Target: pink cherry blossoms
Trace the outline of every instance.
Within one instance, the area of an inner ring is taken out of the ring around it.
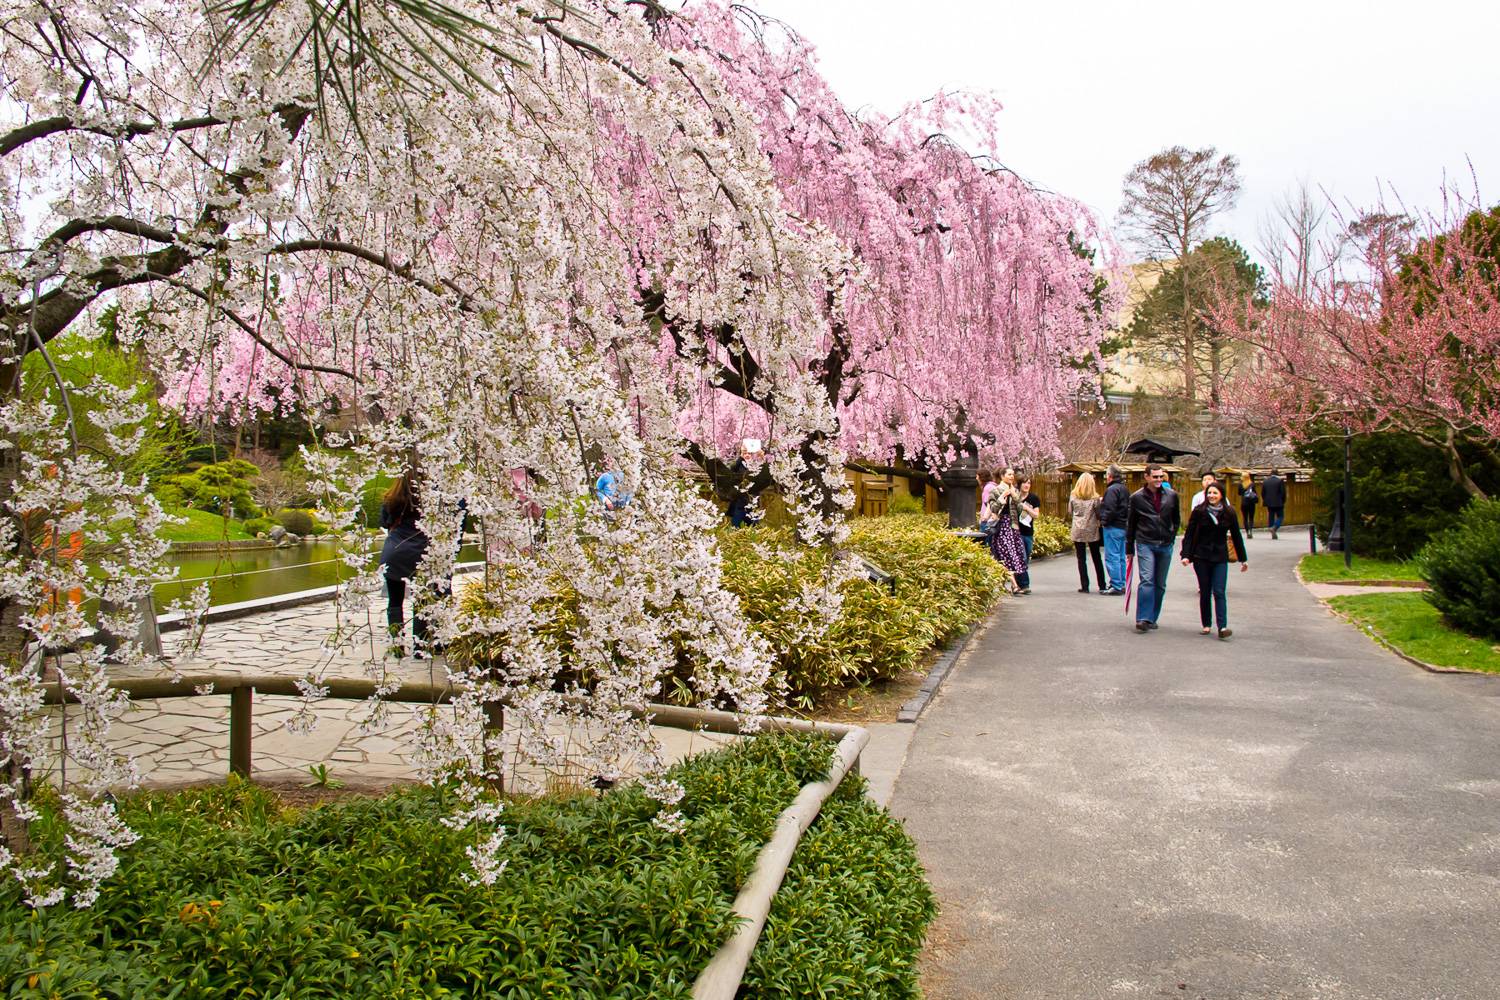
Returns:
[[[1454,481],[1476,496],[1484,495],[1465,470],[1465,451],[1500,465],[1494,442],[1500,438],[1500,285],[1495,278],[1500,251],[1500,210],[1462,204],[1447,219],[1431,221],[1413,244],[1395,242],[1390,226],[1376,228],[1362,240],[1342,241],[1324,248],[1324,259],[1310,277],[1274,274],[1272,300],[1264,310],[1248,311],[1231,302],[1218,318],[1235,336],[1257,347],[1253,370],[1234,385],[1231,406],[1244,420],[1281,430],[1295,440],[1321,431],[1402,432],[1419,437],[1447,457]]]
[[[431,609],[438,641],[482,634],[503,667],[449,672],[458,695],[451,713],[423,730],[418,754],[429,777],[460,777],[469,797],[454,821],[475,828],[474,877],[494,878],[504,841],[485,781],[498,738],[484,727],[486,703],[506,702],[506,726],[535,761],[556,756],[556,725],[577,722],[593,736],[582,766],[604,774],[623,753],[654,753],[648,730],[627,711],[661,697],[668,670],[686,655],[698,704],[764,713],[770,656],[724,587],[712,529],[720,515],[680,473],[689,443],[720,451],[744,401],[771,444],[768,467],[808,537],[839,537],[845,449],[942,457],[956,446],[941,431],[960,417],[1004,454],[1050,447],[1057,405],[1075,385],[1067,361],[1088,355],[1099,333],[1091,267],[1071,249],[1095,238],[1086,213],[966,154],[947,136],[990,123],[991,105],[943,96],[887,122],[849,116],[814,72],[806,47],[765,45],[724,7],[693,7],[687,20],[594,0],[543,13],[451,0],[492,32],[454,45],[479,82],[471,88],[353,75],[358,107],[317,99],[306,5],[274,5],[245,47],[217,48],[223,16],[186,0],[19,0],[0,11],[0,73],[14,99],[0,108],[0,383],[0,452],[7,472],[0,482],[0,814],[9,844],[0,864],[41,906],[66,896],[86,905],[129,838],[103,792],[131,784],[130,766],[109,748],[109,723],[121,710],[94,627],[126,640],[135,635],[135,602],[163,572],[162,513],[147,487],[117,471],[142,417],[95,385],[107,454],[71,455],[72,410],[25,402],[14,391],[20,361],[118,306],[117,338],[149,360],[172,404],[235,418],[295,397],[312,414],[336,400],[347,420],[306,458],[325,522],[353,529],[362,485],[378,472],[421,471],[421,528],[433,541],[410,586],[420,592],[451,576],[463,514],[479,519],[497,560],[494,616],[463,615],[458,594],[443,592]],[[74,834],[62,859],[23,850],[29,788],[58,764],[42,682],[60,682],[79,703],[65,803]],[[378,572],[358,575],[341,596],[337,644],[355,637],[381,584]],[[603,463],[618,471],[634,502],[609,518],[586,498]],[[544,626],[558,578],[579,594],[565,650]],[[98,621],[55,595],[73,590],[117,608]],[[680,788],[648,778],[668,826]],[[84,534],[78,558],[60,559],[57,538]],[[326,690],[316,669],[298,681],[310,700]],[[389,42],[412,66],[421,60],[392,29]],[[127,640],[116,656],[139,665],[145,655]],[[537,506],[550,511],[545,538],[534,533]],[[393,681],[378,660],[369,671],[384,691]],[[363,567],[350,529],[349,565]]]
[[[666,29],[670,45],[716,57],[729,87],[757,116],[761,142],[790,211],[830,228],[852,249],[856,268],[827,285],[829,316],[816,353],[803,362],[838,409],[840,442],[848,452],[881,460],[897,452],[936,465],[944,464],[958,442],[951,434],[959,418],[994,454],[1010,459],[1055,451],[1058,415],[1082,382],[1073,361],[1089,358],[1103,335],[1112,293],[1094,302],[1095,270],[1075,249],[1099,239],[1091,213],[1069,199],[1036,191],[993,161],[968,154],[957,140],[969,136],[992,146],[998,105],[991,99],[942,93],[891,118],[850,113],[817,71],[812,49],[789,29],[737,6],[694,2]],[[745,358],[721,354],[722,375],[689,412],[688,433],[718,455],[732,455],[738,436],[775,437],[774,417],[759,400],[749,409],[724,396],[755,397],[754,387],[741,384]]]

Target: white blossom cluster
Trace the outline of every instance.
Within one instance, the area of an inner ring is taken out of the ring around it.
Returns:
[[[497,810],[483,792],[499,752],[483,707],[501,698],[525,754],[541,762],[562,752],[551,733],[570,722],[592,734],[585,765],[601,776],[651,742],[649,730],[628,711],[661,696],[664,677],[686,661],[697,700],[753,716],[764,711],[770,657],[724,589],[711,531],[718,514],[680,477],[678,416],[708,376],[710,351],[752,354],[787,440],[816,442],[811,449],[771,455],[771,466],[807,538],[840,538],[840,513],[825,498],[848,504],[836,414],[807,371],[826,326],[829,292],[856,273],[849,250],[825,230],[785,211],[750,115],[702,54],[666,51],[636,6],[587,0],[538,11],[448,0],[487,25],[486,46],[451,42],[480,82],[467,85],[346,72],[358,112],[319,97],[304,40],[312,5],[277,5],[241,46],[217,47],[223,11],[190,0],[6,0],[0,4],[0,320],[7,382],[22,357],[115,304],[118,340],[146,356],[177,402],[215,414],[247,397],[274,368],[309,413],[341,407],[343,451],[307,454],[329,523],[352,525],[359,485],[377,472],[421,471],[421,529],[432,539],[411,591],[437,595],[431,610],[438,642],[482,633],[502,666],[452,674],[456,703],[425,729],[420,754],[427,775],[469,788],[461,823],[475,825],[474,877],[492,881],[503,865]],[[12,388],[0,400],[5,472],[0,479],[0,613],[9,632],[0,652],[0,804],[26,819],[25,784],[52,766],[42,684],[60,684],[80,701],[69,722],[69,858],[65,870],[7,851],[0,863],[48,904],[69,888],[87,905],[130,834],[114,820],[105,789],[130,784],[129,766],[108,748],[108,720],[120,710],[84,604],[47,599],[70,588],[128,610],[162,574],[161,511],[142,484],[125,482],[105,458],[70,453],[67,414],[24,401]],[[450,578],[465,510],[505,559],[488,573],[496,615],[461,616]],[[662,326],[641,308],[643,289],[661,296],[674,320],[701,330],[732,329],[731,344],[705,339],[703,367],[662,361]],[[116,452],[128,452],[140,416],[101,386],[95,413]],[[541,628],[558,579],[576,589],[580,604],[566,653]],[[336,645],[352,642],[380,583],[368,573],[347,586]],[[633,502],[610,516],[588,494],[604,467],[619,473]],[[396,52],[405,44],[376,3],[363,16]],[[670,827],[680,787],[649,779]],[[62,560],[46,538],[86,537],[81,556]],[[136,634],[128,612],[112,612],[104,624],[119,638]],[[317,675],[301,680],[309,700],[324,692]]]

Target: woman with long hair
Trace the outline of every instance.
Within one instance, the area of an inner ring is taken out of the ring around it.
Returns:
[[[1259,496],[1255,489],[1253,478],[1249,472],[1243,472],[1241,476],[1241,489],[1240,500],[1244,531],[1247,538],[1253,537],[1253,527],[1256,510],[1259,504]]]
[[[1227,639],[1233,634],[1227,623],[1227,583],[1229,562],[1240,562],[1240,572],[1248,571],[1247,552],[1236,515],[1231,506],[1225,502],[1222,487],[1213,483],[1205,489],[1205,501],[1191,512],[1182,544],[1182,564],[1192,564],[1198,579],[1201,627],[1201,634],[1208,635],[1212,633],[1210,611],[1214,611],[1220,639]]]
[[[1071,522],[1070,535],[1074,546],[1080,580],[1079,593],[1088,593],[1090,589],[1085,555],[1086,551],[1092,558],[1095,578],[1100,594],[1107,590],[1101,553],[1102,543],[1102,528],[1100,516],[1100,496],[1092,473],[1084,472],[1079,477],[1070,495],[1069,508]]]
[[[992,474],[994,487],[986,503],[986,512],[995,522],[995,527],[989,538],[991,555],[1009,570],[1014,578],[1016,593],[1029,594],[1030,590],[1026,556],[1019,525],[1023,497],[1017,488],[1014,468],[1005,468]]]
[[[383,497],[380,516],[380,526],[388,530],[379,561],[384,569],[388,601],[387,613],[388,629],[392,643],[391,650],[396,656],[404,655],[405,602],[408,584],[428,547],[429,539],[417,526],[420,510],[421,482],[415,473],[410,473],[397,477]],[[413,628],[417,657],[426,655],[428,643],[428,627],[424,616],[414,611]]]

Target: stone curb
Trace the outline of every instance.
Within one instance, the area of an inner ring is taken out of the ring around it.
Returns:
[[[976,632],[990,621],[1004,603],[1003,596],[961,636],[956,639],[941,655],[922,682],[917,695],[910,699],[899,709],[896,722],[901,723],[915,723],[938,690]],[[1041,556],[1031,560],[1032,564],[1061,556],[1062,552]]]
[[[1406,653],[1387,640],[1384,636],[1341,612],[1337,608],[1325,603],[1325,607],[1336,617],[1352,626],[1380,646],[1403,660],[1428,672],[1436,674],[1451,674],[1488,677],[1500,677],[1500,675],[1490,671],[1473,670],[1464,668],[1435,665],[1419,659]]]
[[[1354,628],[1397,657],[1430,673],[1493,677],[1500,676],[1490,671],[1480,671],[1457,667],[1449,667],[1432,664],[1412,656],[1399,649],[1378,632],[1364,625],[1342,612],[1330,603],[1328,598],[1321,597],[1311,590],[1312,584],[1302,578],[1299,570],[1294,573],[1298,580],[1330,614]],[[1426,590],[1425,585],[1420,587],[1411,587],[1409,582],[1403,589]],[[1377,584],[1366,582],[1365,586],[1373,586]]]
[[[915,723],[931,700],[978,628],[989,618],[987,614],[945,650],[924,679],[918,693],[901,707],[897,716],[897,723]]]

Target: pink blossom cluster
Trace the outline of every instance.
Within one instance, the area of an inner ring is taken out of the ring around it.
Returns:
[[[900,452],[939,466],[951,457],[957,420],[1005,459],[1055,452],[1058,417],[1082,383],[1083,371],[1074,362],[1090,358],[1105,331],[1114,290],[1097,303],[1091,298],[1097,275],[1089,260],[1073,251],[1103,240],[1088,209],[1067,198],[1035,190],[990,157],[970,155],[959,142],[968,137],[993,147],[999,104],[986,96],[941,93],[890,117],[850,112],[818,71],[812,47],[785,26],[738,6],[713,1],[691,4],[668,28],[669,45],[714,56],[730,89],[757,117],[761,142],[789,210],[834,232],[855,255],[851,272],[829,276],[829,317],[816,354],[805,361],[838,407],[840,441],[851,454],[882,459]],[[775,437],[774,416],[709,388],[685,414],[685,430],[721,455],[732,455],[739,437]],[[736,370],[736,358],[720,355],[724,368]]]
[[[1396,430],[1418,436],[1449,457],[1458,482],[1474,493],[1480,492],[1464,470],[1461,446],[1474,445],[1492,451],[1500,433],[1500,289],[1495,277],[1500,211],[1460,201],[1444,218],[1430,220],[1410,243],[1399,228],[1376,228],[1361,239],[1341,239],[1324,247],[1319,266],[1292,274],[1274,273],[1270,303],[1260,311],[1226,300],[1215,320],[1256,349],[1252,370],[1232,385],[1228,408],[1246,421],[1278,429],[1294,440],[1347,428],[1359,434]]]

